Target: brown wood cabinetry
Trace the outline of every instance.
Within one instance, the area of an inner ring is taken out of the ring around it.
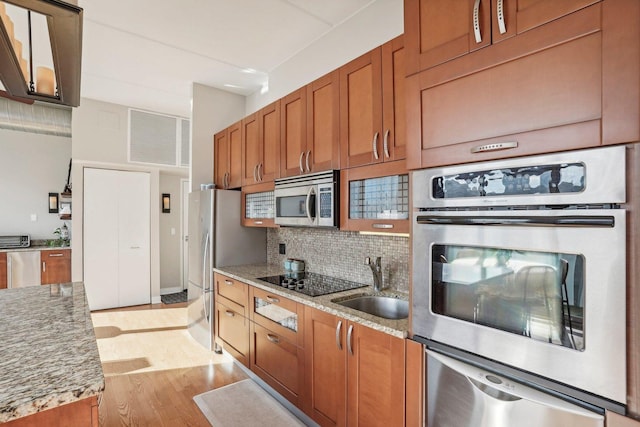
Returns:
[[[340,68],[340,136],[341,168],[347,168],[405,158],[404,107],[404,80],[405,73],[403,35],[356,59]]]
[[[306,413],[322,426],[364,425],[369,426],[403,426],[405,407],[405,345],[404,340],[343,319],[307,306],[305,310],[305,346],[307,377],[307,400],[305,406]]]
[[[215,341],[241,363],[248,367],[250,363],[250,327],[247,309],[249,298],[249,286],[244,283],[215,272],[214,279],[216,296],[215,319]]]
[[[6,252],[0,252],[0,289],[6,289],[7,287],[7,256]]]
[[[340,197],[341,213],[340,230],[389,232],[398,233],[408,233],[410,228],[409,215],[409,180],[405,161],[386,162],[386,163],[341,170],[340,185]]]
[[[406,359],[405,374],[406,382],[405,386],[406,394],[406,414],[405,425],[408,427],[414,427],[425,426],[425,404],[426,400],[425,385],[426,380],[425,349],[423,345],[407,338],[406,343]]]
[[[90,397],[42,411],[34,414],[7,422],[2,426],[11,427],[39,427],[43,426],[52,427],[65,427],[69,426],[80,427],[99,427],[98,410],[98,398],[95,396]]]
[[[505,34],[500,34],[496,13],[497,1],[492,2],[489,9],[492,18],[485,35],[493,42],[483,49],[470,51],[469,32],[474,39],[473,28],[461,36],[461,22],[454,17],[457,8],[465,9],[467,16],[460,19],[471,25],[469,8],[476,2],[460,2],[449,8],[450,2],[423,0],[405,0],[407,60],[409,72],[420,71],[406,80],[408,155],[407,165],[409,169],[509,157],[640,140],[640,104],[638,100],[640,85],[637,76],[640,71],[640,3],[628,0],[615,1],[577,0],[562,2],[538,1],[504,1]],[[450,48],[451,43],[468,46],[466,50]],[[436,52],[455,52],[448,57]]]
[[[71,249],[62,249],[58,250],[41,250],[41,284],[66,283],[71,281]]]
[[[244,226],[257,227],[278,227],[275,223],[275,210],[274,181],[267,182],[242,187],[242,223]]]
[[[251,314],[251,335],[250,340],[251,370],[287,399],[295,405],[301,406],[304,399],[304,356],[303,325],[304,313],[303,306],[293,301],[251,286],[250,294]]]
[[[640,427],[640,421],[630,418],[628,418],[613,412],[607,411],[606,414],[606,427]]]
[[[214,135],[214,181],[217,188],[222,188],[226,189],[233,188],[239,188],[242,184],[242,129],[241,122],[238,122],[228,128]]]
[[[281,99],[281,176],[284,177],[339,168],[340,159],[339,144],[339,74],[336,70]]]
[[[262,182],[269,182],[279,177],[280,157],[280,101],[278,100],[242,120],[242,138],[244,150],[244,158],[242,164],[242,185],[249,185]]]

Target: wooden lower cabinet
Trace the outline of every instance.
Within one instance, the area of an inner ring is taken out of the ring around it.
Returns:
[[[619,414],[607,411],[606,414],[606,427],[640,427],[640,421],[620,415]]]
[[[95,396],[87,398],[39,412],[31,415],[10,421],[2,425],[6,427],[39,427],[43,426],[52,427],[66,427],[70,426],[79,427],[99,427],[98,412],[98,398]]]
[[[304,350],[281,335],[251,321],[251,370],[280,394],[296,406],[301,407],[303,402],[304,356]]]
[[[58,250],[41,250],[41,284],[66,283],[71,281],[71,249],[62,249]]]
[[[0,289],[6,289],[7,287],[7,256],[6,252],[0,252]]]
[[[216,331],[215,342],[242,364],[248,367],[250,366],[250,350],[249,339],[250,329],[249,320],[245,317],[239,311],[220,302],[221,298],[218,298],[215,308],[215,323]]]
[[[405,417],[405,346],[404,340],[343,319],[307,306],[305,310],[305,344],[307,385],[307,401],[304,409],[306,413],[322,426],[403,426]]]

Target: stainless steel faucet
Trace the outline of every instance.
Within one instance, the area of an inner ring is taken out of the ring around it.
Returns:
[[[365,264],[369,266],[372,270],[373,276],[374,281],[373,286],[375,292],[379,292],[383,290],[383,282],[381,262],[381,257],[376,257],[375,263],[372,263],[370,257],[365,257]]]

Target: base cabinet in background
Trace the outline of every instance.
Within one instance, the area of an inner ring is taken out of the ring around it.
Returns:
[[[3,253],[0,253],[0,289],[6,289],[7,287],[7,256],[5,252],[1,252]]]
[[[63,249],[59,250],[41,250],[41,284],[46,285],[46,284],[63,283],[71,282],[71,249]]]
[[[308,400],[304,411],[322,426],[403,426],[405,418],[405,340],[390,335],[306,306],[305,311],[305,344]]]
[[[51,427],[67,427],[71,426],[78,427],[99,427],[98,412],[98,399],[95,395],[75,402],[66,404],[39,412],[32,415],[16,419],[3,424],[4,427],[40,427],[44,426]]]

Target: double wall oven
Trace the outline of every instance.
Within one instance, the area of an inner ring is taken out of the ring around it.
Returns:
[[[424,342],[433,354],[450,356],[507,376],[551,393],[590,406],[623,412],[626,399],[626,360],[625,295],[626,286],[625,147],[612,147],[425,170],[413,173],[412,264],[413,275],[411,328],[414,339]]]

